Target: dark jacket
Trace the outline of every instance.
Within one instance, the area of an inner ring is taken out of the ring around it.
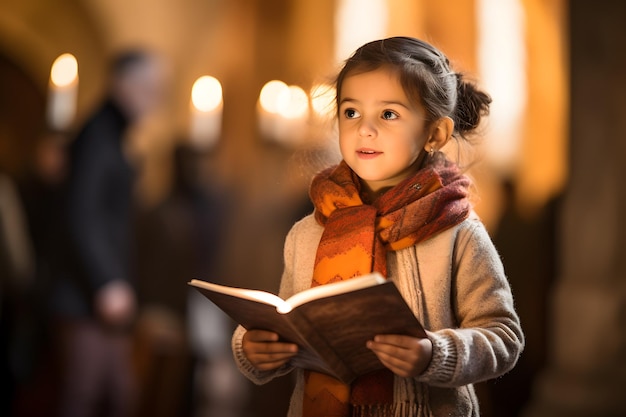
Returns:
[[[69,152],[70,169],[66,192],[64,220],[66,225],[65,248],[65,265],[60,275],[54,298],[54,307],[58,312],[82,316],[92,314],[93,296],[98,289],[113,280],[120,279],[129,281],[132,201],[133,170],[123,152],[123,140],[129,122],[114,104],[108,101],[86,124],[70,147]]]

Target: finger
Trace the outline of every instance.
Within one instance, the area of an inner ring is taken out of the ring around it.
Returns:
[[[430,362],[432,355],[432,342],[426,338],[385,337],[381,338],[377,336],[374,341],[367,342],[367,345],[377,356],[381,362],[395,373],[401,376],[415,376],[421,374],[426,368]],[[380,340],[396,343],[394,344],[380,342]]]
[[[279,339],[279,335],[274,332],[263,330],[248,330],[244,335],[245,339],[251,342],[277,342]]]
[[[429,354],[432,347],[432,344],[428,338],[417,338],[409,336],[397,335],[376,335],[373,341],[368,342],[368,347],[384,352],[391,356],[401,358],[408,361],[412,361],[425,354]]]
[[[394,334],[390,335],[376,335],[373,340],[378,343],[382,343],[396,346],[406,348],[410,348],[414,344],[416,340],[421,340],[421,338],[416,338],[411,336],[401,335],[397,335]]]
[[[393,373],[401,377],[410,377],[414,375],[411,373],[411,369],[407,363],[401,362],[397,362],[397,360],[385,356],[384,354],[382,355],[377,354],[380,361],[383,365]]]
[[[404,370],[408,370],[411,368],[411,364],[416,361],[415,357],[410,351],[390,345],[382,344],[378,346],[373,344],[369,347],[385,366]]]
[[[260,353],[252,353],[249,357],[251,361],[253,360],[258,363],[267,363],[279,361],[286,361],[292,358],[296,354],[292,353],[274,353],[270,354]]]
[[[383,361],[388,364],[392,365],[396,367],[400,367],[405,368],[410,361],[408,356],[401,355],[396,352],[386,352],[382,350],[377,350],[373,349],[374,353]]]
[[[250,342],[248,341],[242,345],[244,354],[253,365],[258,368],[260,365],[277,361],[286,362],[297,353],[298,349],[297,345],[289,343],[269,342]]]
[[[370,341],[367,343],[367,347],[374,351],[378,353],[384,354],[386,356],[401,358],[411,355],[412,351],[409,346],[411,346],[409,342],[405,342],[405,344],[394,344],[386,342],[381,342],[377,335],[374,341]]]
[[[256,364],[252,362],[256,369],[260,370],[261,371],[267,371],[279,368],[285,364],[290,360],[288,359],[282,359],[284,360],[279,360],[267,362],[262,362],[256,363]]]
[[[273,369],[281,366],[289,361],[296,353],[279,353],[271,354],[253,353],[248,356],[248,360],[258,369],[262,370]]]
[[[290,354],[292,355],[298,352],[298,346],[292,343],[272,342],[250,342],[243,345],[244,349],[245,350],[256,353],[269,354]]]

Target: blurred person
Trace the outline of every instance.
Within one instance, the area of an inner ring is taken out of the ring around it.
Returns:
[[[234,367],[229,342],[232,325],[221,311],[196,298],[198,294],[185,284],[194,277],[220,277],[219,264],[229,217],[231,196],[208,171],[212,150],[200,150],[186,144],[178,144],[172,152],[173,170],[171,192],[160,204],[141,213],[138,220],[137,248],[138,284],[141,308],[137,334],[143,380],[139,416],[183,417],[187,415],[225,417],[236,415],[245,404],[242,391],[245,381]]]
[[[19,303],[21,307],[15,323],[15,331],[12,338],[13,353],[10,358],[13,371],[16,377],[16,392],[12,400],[15,415],[42,415],[38,410],[49,410],[54,402],[54,395],[50,389],[42,390],[50,381],[54,357],[50,342],[49,324],[45,301],[49,295],[53,276],[54,266],[58,259],[58,237],[61,233],[59,218],[61,212],[62,192],[66,171],[66,154],[67,136],[63,133],[45,131],[37,139],[27,164],[27,168],[18,183],[19,194],[23,205],[28,238],[32,245],[32,279],[29,286],[20,292]],[[39,399],[36,404],[28,399],[33,395],[37,395]]]
[[[560,201],[560,196],[550,199],[540,210],[529,212],[524,210],[518,199],[517,184],[511,179],[504,179],[501,185],[504,199],[503,211],[493,233],[493,240],[501,256],[506,262],[508,278],[515,291],[517,309],[527,337],[527,341],[524,352],[515,368],[510,373],[496,380],[485,382],[481,388],[487,402],[492,408],[485,416],[519,416],[532,397],[533,382],[545,367],[548,336],[548,329],[545,318],[549,316],[549,301],[547,296],[554,284],[554,279],[558,274],[558,252],[554,249],[559,246],[556,230]]]
[[[10,415],[13,408],[13,401],[19,377],[19,371],[16,367],[16,359],[20,359],[20,353],[16,346],[23,316],[25,295],[33,281],[34,263],[34,257],[22,203],[13,179],[7,175],[0,173],[0,384],[0,415]]]
[[[51,282],[53,271],[58,268],[54,266],[59,260],[58,245],[63,226],[59,220],[62,214],[65,181],[67,177],[67,135],[57,132],[44,132],[35,145],[27,172],[19,186],[21,198],[23,202],[35,256],[35,279],[38,292],[46,293]]]
[[[0,173],[0,279],[0,300],[4,301],[11,288],[17,287],[22,288],[32,281],[34,267],[32,246],[28,233],[26,218],[22,202],[16,186],[12,178],[7,175]],[[3,308],[0,304],[0,313]]]
[[[52,308],[57,320],[62,378],[60,401],[60,417],[128,416],[132,413],[135,389],[131,359],[131,330],[136,311],[136,296],[130,269],[131,257],[133,189],[135,170],[125,152],[128,130],[160,105],[163,93],[164,74],[161,60],[155,54],[141,50],[132,50],[118,55],[111,64],[108,95],[101,106],[86,123],[68,149],[69,172],[64,203],[64,219],[68,240],[64,246],[66,262],[56,279],[52,294]]]

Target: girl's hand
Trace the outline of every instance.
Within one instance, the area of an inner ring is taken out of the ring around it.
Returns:
[[[291,358],[297,354],[298,348],[296,344],[290,343],[279,342],[279,335],[273,332],[261,330],[249,330],[244,335],[242,341],[243,351],[247,358],[255,368],[261,371],[268,371],[278,368],[288,362]]]
[[[427,338],[417,338],[409,336],[397,335],[376,335],[373,341],[367,341],[367,347],[372,350],[383,364],[395,374],[401,377],[414,377],[419,375],[426,369],[430,362],[432,357],[432,342]]]

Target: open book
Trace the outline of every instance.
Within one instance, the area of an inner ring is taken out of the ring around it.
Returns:
[[[247,329],[261,329],[275,331],[283,340],[295,343],[299,346],[299,352],[291,361],[293,366],[314,370],[334,376],[348,384],[359,376],[384,367],[373,352],[366,347],[366,342],[378,334],[402,334],[417,337],[427,337],[425,331],[404,300],[392,281],[385,280],[378,272],[353,279],[311,288],[296,294],[286,300],[268,292],[224,286],[194,279],[189,283],[238,323]]]

